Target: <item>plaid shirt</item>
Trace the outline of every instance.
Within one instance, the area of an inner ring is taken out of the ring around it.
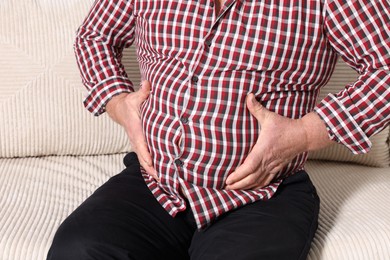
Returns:
[[[152,87],[150,96],[140,109],[143,127],[154,165],[160,177],[160,183],[143,172],[145,182],[161,205],[173,216],[187,207],[184,197],[188,199],[199,229],[205,227],[223,213],[255,201],[271,198],[284,177],[291,175],[303,168],[307,157],[306,153],[298,156],[280,172],[280,178],[264,188],[253,190],[227,190],[223,188],[228,175],[241,164],[258,138],[260,126],[246,107],[245,98],[251,91],[266,108],[286,117],[298,119],[314,109],[326,123],[331,139],[345,145],[354,153],[366,153],[371,145],[368,138],[386,127],[389,123],[390,79],[389,69],[390,59],[389,1],[364,1],[324,0],[296,1],[260,1],[226,0],[219,14],[215,14],[214,0],[183,1],[151,0],[97,0],[88,16],[78,31],[75,48],[83,82],[90,92],[84,102],[86,108],[96,115],[103,113],[106,102],[116,94],[135,91],[121,63],[122,50],[135,42],[142,79],[150,80]],[[361,75],[356,82],[349,84],[342,92],[328,95],[320,104],[316,105],[316,97],[331,75],[339,55]]]

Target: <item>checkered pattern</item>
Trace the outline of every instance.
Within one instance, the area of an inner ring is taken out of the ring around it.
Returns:
[[[119,1],[98,0],[78,32],[75,48],[84,84],[91,91],[85,101],[86,108],[96,115],[103,113],[106,102],[117,93],[134,91],[121,63],[121,51],[135,41],[142,78],[150,80],[152,87],[151,95],[141,108],[143,126],[155,167],[161,178],[159,184],[144,172],[145,181],[159,202],[173,216],[186,208],[185,196],[189,201],[199,228],[205,227],[223,213],[252,202],[271,198],[282,180],[277,180],[263,189],[227,191],[223,189],[226,178],[235,168],[241,164],[259,136],[260,126],[245,106],[245,98],[248,93],[254,93],[259,101],[270,110],[287,117],[298,119],[314,109],[325,121],[332,139],[347,146],[355,153],[367,152],[370,146],[368,137],[384,128],[390,122],[389,107],[390,22],[389,1],[280,1],[276,0],[264,1],[226,0],[220,15],[216,17],[212,0],[186,1],[147,0],[133,1]],[[360,78],[340,93],[330,95],[316,107],[316,97],[330,77],[337,59],[338,53],[360,73]],[[302,153],[280,172],[281,177],[293,174],[304,167],[307,155]]]

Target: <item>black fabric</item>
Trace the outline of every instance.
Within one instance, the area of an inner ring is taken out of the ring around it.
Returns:
[[[145,184],[140,172],[140,166],[135,153],[128,153],[123,160],[127,168],[121,173],[113,177],[103,185],[73,212],[60,226],[55,236],[47,260],[54,260],[129,259],[145,260],[154,259],[191,259],[195,260],[222,259],[226,260],[233,259],[305,259],[317,226],[319,200],[314,187],[307,174],[303,171],[287,178],[281,185],[274,197],[267,201],[259,201],[223,215],[214,223],[203,231],[197,231],[192,214],[189,209],[173,218],[165,211],[155,199]]]
[[[311,182],[306,172],[302,171],[294,175],[287,178],[280,187],[274,197],[267,201],[259,201],[245,206],[239,209],[226,214],[203,232],[198,232],[194,235],[190,249],[190,253],[193,259],[254,259],[279,260],[306,259],[308,253],[310,249],[310,245],[316,230],[318,222],[319,200],[314,187]]]

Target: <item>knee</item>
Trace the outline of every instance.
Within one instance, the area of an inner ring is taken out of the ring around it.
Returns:
[[[92,258],[88,254],[93,243],[90,243],[93,241],[88,236],[88,232],[84,232],[83,229],[78,228],[74,225],[68,221],[65,221],[59,228],[56,233],[53,239],[52,244],[48,252],[47,260],[62,260],[77,259],[84,260]]]

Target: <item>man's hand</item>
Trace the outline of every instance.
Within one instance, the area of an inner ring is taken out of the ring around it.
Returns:
[[[276,177],[279,171],[300,153],[311,150],[316,150],[329,145],[332,143],[329,139],[325,126],[321,119],[314,113],[309,113],[301,119],[296,120],[281,116],[266,109],[256,100],[254,94],[249,94],[246,101],[248,109],[254,117],[258,120],[260,134],[256,143],[243,163],[234,172],[230,174],[226,181],[226,189],[254,189],[266,186]]]
[[[143,133],[140,114],[140,108],[142,103],[148,98],[150,91],[150,81],[143,81],[139,90],[132,93],[124,93],[113,97],[107,104],[106,111],[113,120],[123,126],[130,140],[130,142],[134,151],[137,155],[141,165],[146,171],[149,174],[157,180],[158,180],[157,174],[152,164],[152,159],[147,147],[146,141]]]

